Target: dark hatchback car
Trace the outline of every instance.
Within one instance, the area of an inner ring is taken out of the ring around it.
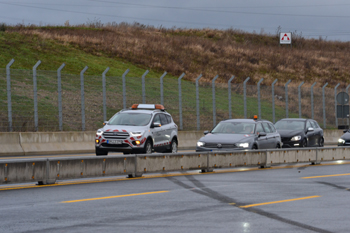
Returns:
[[[274,126],[271,122],[264,120],[242,119],[231,119],[222,121],[217,125],[210,131],[204,131],[205,136],[199,139],[197,143],[196,152],[207,151],[227,151],[234,150],[257,149],[280,148],[282,144],[279,133],[276,130]]]
[[[324,145],[323,129],[320,127],[316,121],[311,119],[295,118],[286,118],[282,119],[275,123],[275,126],[278,132],[280,133],[283,145],[284,148],[303,147],[323,147]]]
[[[338,146],[350,146],[350,129],[345,130],[343,131],[344,133],[338,140]]]

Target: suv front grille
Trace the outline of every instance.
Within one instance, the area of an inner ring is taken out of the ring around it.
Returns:
[[[129,133],[125,132],[104,132],[103,135],[104,138],[107,139],[125,139],[129,137]]]

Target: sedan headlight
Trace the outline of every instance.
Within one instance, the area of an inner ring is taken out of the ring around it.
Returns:
[[[291,141],[297,141],[301,140],[301,136],[299,135],[297,136],[295,136],[291,138]]]
[[[101,130],[99,130],[95,133],[99,136],[101,136],[103,133],[103,131]]]
[[[249,143],[247,142],[245,143],[238,143],[234,144],[238,147],[243,148],[248,148],[249,147]]]
[[[141,136],[143,136],[141,135],[145,132],[141,131],[136,131],[134,132],[130,132],[130,136],[136,137]]]
[[[344,144],[345,142],[345,140],[340,138],[339,140],[338,138],[338,143]]]
[[[204,142],[198,141],[197,144],[198,147],[202,147],[206,144]]]

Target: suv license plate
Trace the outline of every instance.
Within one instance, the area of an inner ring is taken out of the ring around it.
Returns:
[[[107,143],[110,144],[122,144],[122,140],[107,140]]]

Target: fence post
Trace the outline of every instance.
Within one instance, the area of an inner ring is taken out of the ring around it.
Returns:
[[[126,74],[130,71],[129,70],[128,68],[123,74],[122,77],[123,93],[123,109],[126,109],[126,82],[125,78]]]
[[[34,131],[37,132],[38,130],[38,110],[37,93],[37,83],[36,70],[37,68],[41,63],[40,59],[34,66],[33,69],[33,82],[34,100]]]
[[[81,88],[81,107],[82,123],[82,131],[85,131],[85,107],[84,90],[84,74],[85,72],[88,68],[88,66],[84,66],[86,67],[80,72]]]
[[[164,105],[163,90],[163,79],[167,73],[168,72],[164,72],[162,76],[160,78],[160,89],[161,101],[161,105]]]
[[[298,97],[299,111],[299,117],[300,119],[302,115],[301,110],[301,87],[304,83],[304,80],[298,87]]]
[[[247,77],[243,83],[244,99],[244,117],[246,120],[247,116],[247,110],[246,95],[246,84],[250,78],[249,76],[248,79]]]
[[[103,121],[106,121],[107,120],[107,116],[106,101],[106,74],[109,70],[110,69],[108,66],[102,74],[102,80],[103,96]]]
[[[275,79],[271,86],[272,86],[272,111],[273,119],[273,123],[275,123],[275,100],[274,91],[274,87],[275,83],[279,80]]]
[[[311,118],[314,119],[314,99],[313,96],[314,98],[313,93],[313,89],[316,84],[316,82],[314,82],[314,83],[311,87]]]
[[[340,84],[339,83],[335,86],[334,90],[334,94],[335,108],[335,120],[336,126],[338,129],[338,125],[337,110],[337,98],[336,100],[337,93],[337,89]]]
[[[180,77],[178,79],[178,84],[179,100],[179,110],[180,130],[183,130],[182,112],[182,100],[181,85],[181,80],[185,75],[185,73],[182,73]]]
[[[6,70],[7,84],[7,93],[8,111],[8,116],[9,132],[11,132],[13,131],[12,122],[12,110],[11,93],[11,82],[10,71],[10,67],[14,62],[16,60],[12,59],[6,66]]]
[[[229,107],[228,105],[229,109],[229,117],[231,120],[232,116],[231,101],[231,83],[234,78],[234,76],[232,76],[228,81],[228,99]]]
[[[216,75],[212,81],[212,93],[213,109],[213,127],[215,127],[216,123],[216,106],[215,91],[215,80],[220,76]]]
[[[290,79],[285,85],[285,94],[286,108],[286,118],[288,118],[288,85],[291,81]]]
[[[326,128],[326,119],[325,104],[325,87],[329,84],[327,83],[322,87],[322,91],[323,107],[323,126],[325,130]]]
[[[58,104],[59,122],[59,130],[62,131],[63,131],[63,124],[62,107],[62,96],[61,79],[61,70],[65,67],[65,63],[64,63],[58,68],[57,72],[57,76],[58,90]]]
[[[196,79],[196,107],[197,123],[197,130],[200,130],[200,114],[199,99],[199,83],[198,85],[199,80],[202,76],[202,74],[200,74]]]
[[[350,83],[346,88],[346,92],[348,95],[348,90],[350,86]],[[349,117],[347,117],[347,124],[349,127]],[[348,103],[348,105],[349,105],[349,104]]]
[[[261,82],[265,79],[263,78],[261,78],[257,85],[258,93],[258,116],[260,120],[261,118],[261,106],[260,91],[260,86]]]
[[[147,69],[146,71],[142,76],[142,101],[144,105],[146,102],[145,83],[145,77],[149,72]]]

